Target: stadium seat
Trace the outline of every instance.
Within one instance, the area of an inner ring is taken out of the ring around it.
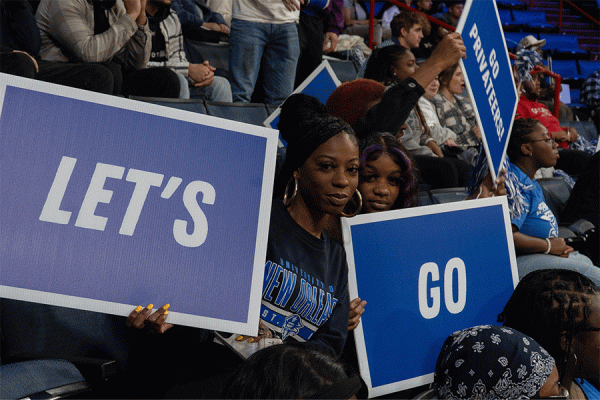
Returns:
[[[584,79],[585,79],[590,76],[593,72],[600,70],[600,61],[582,60],[578,60],[578,61],[580,76]]]
[[[0,365],[0,398],[5,399],[30,398],[43,399],[53,399],[65,397],[80,396],[91,388],[84,378],[73,364],[65,360],[57,359],[40,359]]]
[[[549,178],[542,178],[537,180],[541,187],[544,195],[545,201],[549,208],[555,216],[558,222],[560,223],[559,216],[563,210],[570,195],[571,190],[563,178],[557,177],[553,177]]]
[[[262,103],[234,103],[212,102],[205,102],[207,114],[212,116],[251,124],[255,125],[264,126],[264,122],[268,115],[266,106]]]
[[[577,35],[569,35],[544,33],[540,35],[540,39],[545,39],[546,43],[543,48],[543,50],[551,51],[554,57],[560,57],[562,58],[567,57],[573,59],[583,57],[587,57],[587,51],[579,49],[579,41]]]
[[[336,75],[341,82],[345,82],[354,80],[357,76],[357,72],[353,62],[349,61],[338,60],[334,59],[328,58],[328,62],[329,62]]]
[[[522,1],[518,0],[496,0],[497,7],[500,9],[512,9],[519,10],[526,9],[527,6]]]
[[[546,15],[544,11],[518,10],[513,10],[512,12],[514,23],[518,24],[524,29],[525,29],[537,32],[557,32],[558,28],[553,25],[548,23],[546,19]]]
[[[430,191],[433,201],[441,204],[455,202],[465,200],[468,196],[467,188],[459,187],[458,188],[454,188],[434,189]]]
[[[202,42],[185,39],[184,45],[186,56],[191,63],[200,63],[207,59],[213,67],[223,70],[229,71],[228,59],[229,55],[229,47],[228,43],[214,43]]]
[[[576,60],[552,60],[552,71],[560,75],[563,80],[570,80],[579,78],[580,76],[578,72]]]
[[[514,23],[512,16],[511,10],[509,9],[499,9],[498,11],[501,23],[503,27],[513,25]]]
[[[182,110],[194,112],[202,114],[206,114],[206,108],[203,100],[195,99],[182,99],[160,98],[151,97],[131,96],[130,98],[134,100],[142,101],[150,103],[168,107],[175,108]]]

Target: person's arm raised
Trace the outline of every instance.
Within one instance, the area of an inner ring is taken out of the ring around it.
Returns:
[[[466,58],[466,48],[459,33],[454,32],[445,36],[436,47],[429,58],[410,76],[424,88],[428,86],[443,70],[459,62],[460,58]]]

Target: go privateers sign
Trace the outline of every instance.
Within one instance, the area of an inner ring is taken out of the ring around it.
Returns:
[[[456,30],[460,32],[467,50],[467,58],[460,62],[465,78],[467,88],[474,102],[477,120],[482,132],[482,138],[488,159],[488,163],[494,179],[497,177],[507,146],[518,101],[518,97],[511,69],[510,62],[496,5],[495,0],[467,0],[462,16]]]
[[[0,131],[2,184],[0,218],[1,289],[5,297],[126,316],[138,304],[172,304],[169,322],[254,335],[257,330],[266,250],[276,146],[276,131],[144,103],[4,75],[0,75]]]

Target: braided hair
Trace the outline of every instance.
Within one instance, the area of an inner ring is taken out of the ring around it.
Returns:
[[[383,154],[388,154],[393,161],[400,167],[403,188],[401,189],[399,194],[391,209],[399,209],[413,207],[418,205],[418,184],[417,173],[414,162],[405,148],[398,140],[395,136],[389,133],[375,133],[360,141],[360,167],[362,172],[368,162],[377,160]]]
[[[387,86],[395,83],[395,77],[394,79],[392,68],[397,61],[399,59],[409,50],[402,46],[394,45],[383,47],[375,49],[372,53],[368,60],[364,75],[364,79],[371,79],[382,83]]]
[[[532,272],[524,277],[519,283],[498,319],[505,326],[513,328],[533,338],[549,352],[555,359],[560,378],[563,379],[571,350],[570,346],[575,335],[580,332],[592,329],[589,318],[591,311],[589,304],[594,296],[600,293],[600,289],[592,280],[577,272],[569,270],[553,269],[545,269]],[[567,344],[565,350],[561,345],[563,337]]]
[[[523,155],[521,151],[521,145],[527,143],[529,140],[528,135],[532,133],[535,128],[541,123],[538,120],[529,118],[521,118],[514,121],[509,141],[506,152],[508,157],[513,163],[520,159]]]

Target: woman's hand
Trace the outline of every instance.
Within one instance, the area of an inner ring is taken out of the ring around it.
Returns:
[[[448,146],[456,147],[457,145],[455,141],[451,139],[449,139],[445,141],[444,144]]]
[[[249,336],[241,335],[236,338],[236,341],[242,341],[246,340],[250,343],[256,343],[260,341],[261,339],[266,338],[272,338],[273,336],[273,332],[261,321],[259,321],[259,336],[253,337],[254,336]]]
[[[129,314],[126,322],[127,326],[139,329],[144,329],[153,334],[162,334],[174,326],[173,325],[165,322],[167,317],[170,304],[167,304],[158,309],[156,312],[152,313],[153,305],[149,304],[146,308],[143,309],[139,306]]]
[[[426,145],[430,148],[435,155],[441,158],[443,158],[443,154],[440,148],[437,143],[433,140],[429,140]]]
[[[500,173],[495,182],[495,186],[492,182],[492,178],[491,173],[488,173],[478,188],[468,199],[475,199],[506,195],[505,180],[505,176],[506,170],[501,170]]]
[[[570,253],[574,251],[574,248],[566,244],[564,238],[558,237],[550,238],[551,247],[550,254],[562,257],[567,258]]]
[[[365,310],[364,309],[367,303],[366,301],[363,301],[359,298],[354,298],[350,303],[350,307],[348,327],[348,331],[354,330],[359,325],[361,317]]]

